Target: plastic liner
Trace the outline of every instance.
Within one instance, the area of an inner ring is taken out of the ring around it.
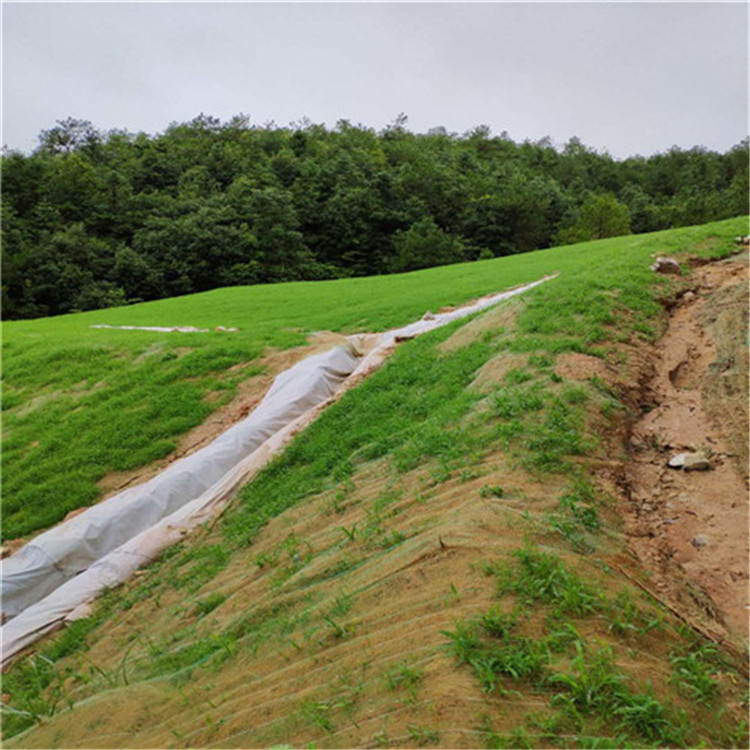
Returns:
[[[407,326],[383,333],[349,337],[350,348],[339,347],[306,359],[279,375],[255,411],[198,452],[176,462],[150,481],[120,493],[40,535],[3,563],[2,596],[3,617],[10,620],[2,629],[2,662],[3,668],[15,654],[63,622],[87,615],[87,604],[102,590],[122,582],[193,528],[220,512],[238,487],[255,474],[330,403],[380,366],[398,341],[412,338],[487,308],[538,285],[553,277],[546,277],[538,281],[486,297],[469,306],[425,317]]]
[[[118,494],[38,536],[4,563],[2,578],[2,608],[5,619],[12,618],[54,590],[66,580],[86,569],[95,561],[205,492],[241,460],[286,425],[332,395],[340,384],[356,367],[358,358],[340,346],[323,354],[310,357],[278,376],[263,400],[251,415],[225,432],[209,445],[189,456],[175,462],[160,474],[149,481]]]

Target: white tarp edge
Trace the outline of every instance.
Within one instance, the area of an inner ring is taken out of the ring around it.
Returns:
[[[290,439],[314,419],[324,407],[379,366],[398,341],[411,338],[477,312],[538,285],[552,277],[481,299],[472,305],[425,318],[407,326],[378,335],[376,346],[363,358],[355,348],[365,337],[351,336],[352,352],[341,347],[307,358],[278,376],[256,411],[198,452],[178,461],[150,481],[120,493],[68,521],[42,533],[4,563],[2,573],[2,601],[4,617],[12,618],[1,630],[3,667],[15,654],[64,621],[72,618],[102,590],[120,583],[193,528],[219,513],[238,487],[261,469]]]
[[[356,367],[359,358],[339,346],[325,353],[309,357],[278,376],[267,394],[251,415],[225,432],[210,444],[193,454],[177,461],[151,480],[120,493],[92,507],[75,517],[41,534],[4,562],[1,582],[3,616],[9,620],[53,591],[66,580],[86,569],[95,561],[209,489],[242,459],[286,425],[332,395],[341,383]]]

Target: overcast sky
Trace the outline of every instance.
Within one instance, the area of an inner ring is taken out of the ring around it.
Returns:
[[[409,115],[408,128],[417,133],[441,125],[460,134],[478,124],[488,124],[494,134],[506,130],[517,141],[547,136],[560,145],[576,134],[588,145],[622,158],[637,153],[647,155],[677,145],[726,150],[748,134],[748,6],[744,3],[238,3],[74,3],[4,2],[3,7],[3,143],[25,151],[35,148],[39,132],[68,116],[90,120],[100,129],[123,128],[133,131],[161,132],[173,121],[187,121],[201,112],[226,119],[242,111],[257,125],[273,119],[282,126],[303,117],[332,126],[341,118],[381,129],[401,111]]]

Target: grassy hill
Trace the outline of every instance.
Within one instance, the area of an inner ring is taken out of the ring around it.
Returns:
[[[649,317],[655,310],[644,283],[649,276],[643,265],[652,253],[681,251],[709,231],[723,242],[743,229],[742,220],[730,220],[702,229],[691,228],[552,249],[510,257],[391,276],[222,289],[198,295],[41,320],[3,324],[3,539],[24,536],[61,520],[68,512],[96,501],[103,492],[98,484],[108,473],[127,471],[164,457],[173,450],[179,437],[233,397],[239,382],[264,370],[257,360],[268,347],[286,348],[301,345],[312,331],[378,331],[409,322],[427,310],[455,304],[557,271],[573,281],[582,273],[595,277],[596,295],[579,279],[579,299],[559,322],[557,350],[594,348],[631,297],[641,299],[635,323],[646,335],[654,329]],[[555,316],[555,281],[549,289],[535,293],[527,327],[529,334],[549,330]],[[239,333],[157,333],[89,328],[98,323],[130,325],[238,327]],[[604,293],[609,288],[622,287],[621,298],[613,301]]]
[[[79,504],[92,501],[103,472],[152,458],[215,405],[201,400],[213,389],[231,394],[242,374],[230,367],[259,356],[264,346],[294,346],[311,330],[378,330],[411,320],[423,312],[558,271],[559,278],[482,315],[401,345],[387,365],[329,409],[246,488],[220,520],[169,551],[141,576],[103,597],[92,614],[14,665],[3,684],[10,697],[4,727],[10,747],[184,747],[353,746],[548,747],[745,746],[747,739],[745,679],[733,652],[720,649],[662,603],[628,552],[618,513],[617,469],[640,376],[640,349],[662,332],[666,314],[659,303],[684,282],[648,270],[653,254],[727,256],[748,222],[738,219],[697,227],[616,239],[394,277],[223,290],[181,299],[6,327],[6,497],[15,534],[54,520],[80,484]],[[150,334],[89,330],[91,323],[239,326],[241,334]],[[580,373],[560,365],[574,353]]]

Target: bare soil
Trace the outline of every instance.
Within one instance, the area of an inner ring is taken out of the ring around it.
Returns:
[[[457,477],[433,488],[424,468],[400,481],[403,497],[382,511],[384,526],[411,538],[389,551],[369,546],[362,534],[377,502],[394,479],[384,459],[367,465],[353,477],[354,489],[341,500],[333,490],[273,519],[246,553],[234,554],[230,566],[209,583],[210,591],[228,596],[225,603],[201,621],[185,604],[185,590],[173,589],[136,605],[101,631],[86,656],[86,661],[114,670],[136,635],[139,641],[130,658],[143,649],[142,642],[167,643],[189,628],[210,636],[246,613],[278,608],[307,617],[307,623],[289,633],[281,629],[255,653],[247,649],[222,665],[221,671],[196,670],[185,685],[164,680],[117,686],[77,703],[7,746],[51,747],[62,737],[66,747],[269,747],[277,745],[332,747],[422,747],[414,728],[437,732],[436,746],[478,748],[484,741],[477,728],[486,712],[508,729],[522,725],[526,713],[546,708],[544,695],[509,699],[480,692],[470,670],[457,668],[441,631],[454,629],[456,621],[482,613],[493,600],[494,580],[481,574],[480,564],[520,547],[529,528],[523,511],[550,511],[561,488],[555,480],[535,482],[494,457],[479,468],[480,475],[465,482]],[[413,697],[404,689],[388,689],[387,673],[404,664],[422,674]],[[290,539],[304,540],[296,554],[310,561],[290,578],[283,574],[292,557],[284,547]],[[481,497],[481,486],[503,482],[507,498]],[[350,596],[351,610],[337,614],[335,606]],[[655,656],[637,653],[647,669]],[[357,527],[359,534],[349,541],[343,530]],[[211,531],[197,543],[217,541]]]
[[[697,268],[691,276],[692,288],[682,293],[670,311],[668,330],[649,353],[650,374],[641,391],[641,415],[632,429],[628,462],[623,467],[627,500],[622,507],[631,547],[650,575],[650,583],[661,597],[689,621],[706,632],[743,648],[748,639],[748,561],[750,554],[748,535],[748,474],[747,451],[748,419],[747,309],[748,264],[746,255]],[[707,471],[685,471],[668,467],[669,458],[681,452],[701,452],[710,458],[711,468]]]

